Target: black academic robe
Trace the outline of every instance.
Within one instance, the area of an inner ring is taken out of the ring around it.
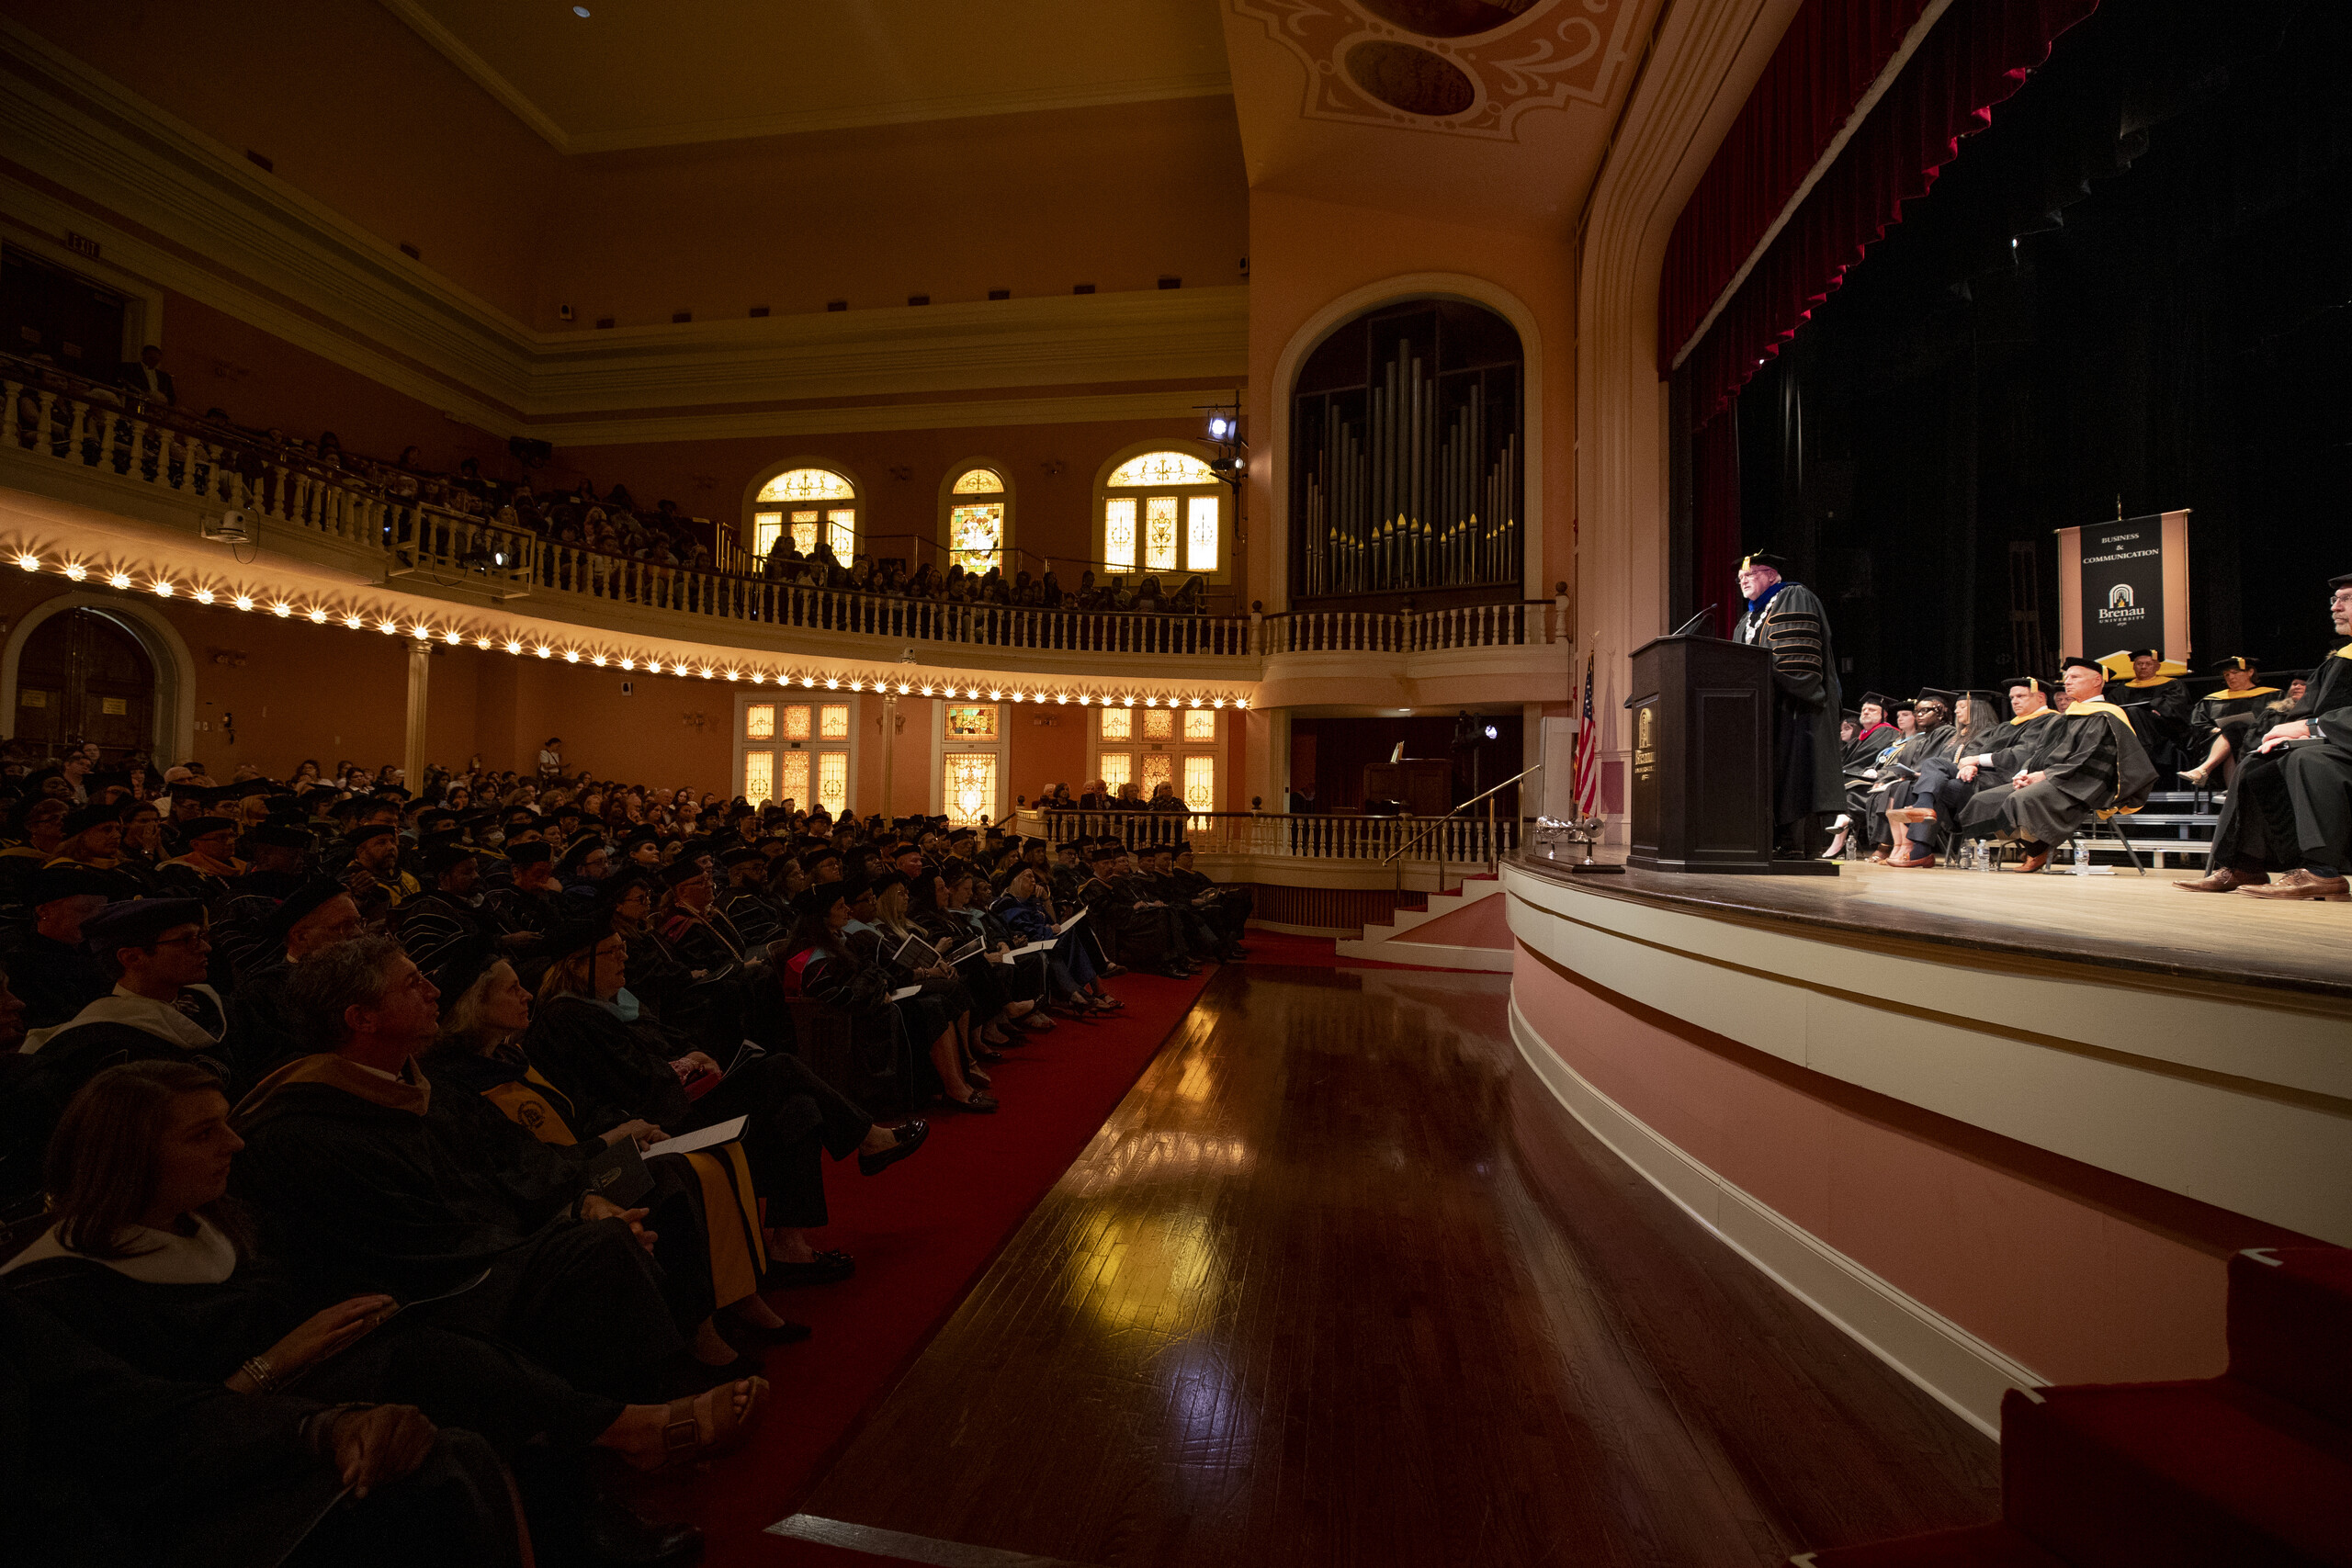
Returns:
[[[670,1061],[694,1048],[670,1036],[646,1020],[631,1024],[592,998],[567,994],[542,1003],[520,1043],[526,1056],[574,1099],[669,1127],[684,1122],[693,1105]]]
[[[231,1025],[228,1036],[232,1099],[240,1098],[277,1067],[307,1052],[284,998],[294,967],[280,953],[277,961],[250,970],[229,996]]]
[[[0,1100],[0,1199],[20,1198],[39,1190],[46,1145],[70,1101],[89,1080],[112,1066],[153,1060],[190,1063],[213,1074],[226,1089],[232,1077],[232,1053],[224,1044],[193,1049],[130,1023],[108,1021],[74,1025],[53,1033]],[[199,993],[190,993],[198,1022],[219,1037],[224,1025],[219,1008]]]
[[[2143,682],[2136,679],[2110,680],[2104,686],[2103,700],[2121,709],[2156,768],[2169,772],[2202,760],[2187,756],[2193,731],[2192,709],[2196,704],[2184,682],[2169,676],[2156,676]]]
[[[2240,694],[2224,690],[2214,692],[2199,701],[2192,711],[2189,747],[2191,765],[2201,764],[2215,738],[2228,737],[2233,757],[2240,759],[2252,750],[2275,719],[2264,699],[2278,695],[2277,687],[2255,687]]]
[[[2323,660],[2311,677],[2304,700],[2283,715],[2273,712],[2247,738],[2255,745],[2272,724],[2301,719],[2312,726],[2312,736],[2242,758],[2215,833],[2209,863],[2215,869],[2284,871],[2316,865],[2342,874],[2352,867],[2352,645]]]
[[[1107,882],[1098,877],[1089,881],[1079,890],[1079,901],[1089,912],[1089,921],[1110,960],[1131,967],[1164,969],[1182,964],[1187,950],[1186,939],[1170,909],[1148,907],[1149,894],[1132,878],[1117,875]]]
[[[577,1386],[624,1398],[643,1398],[660,1363],[684,1348],[693,1294],[666,1289],[662,1272],[618,1221],[582,1222],[577,1207],[591,1187],[583,1168],[544,1149],[532,1156],[529,1135],[473,1093],[407,1089],[407,1099],[375,1099],[300,1076],[317,1063],[306,1057],[239,1104],[233,1124],[247,1143],[232,1169],[232,1191],[258,1219],[265,1253],[289,1260],[336,1298],[381,1291],[403,1301],[460,1292],[424,1309],[436,1325],[506,1339]]]
[[[2079,703],[2042,725],[2049,726],[2031,766],[2021,771],[2043,773],[2044,778],[2021,789],[1987,790],[1972,797],[1962,814],[1962,831],[1969,836],[2010,838],[2048,846],[2072,838],[2100,812],[2135,809],[2145,802],[2158,774],[2127,719],[2105,703]]]
[[[5,1276],[6,1289],[49,1312],[97,1347],[150,1376],[220,1383],[237,1372],[246,1359],[262,1355],[311,1314],[334,1303],[295,1274],[264,1261],[242,1260],[224,1281],[164,1284],[134,1279],[97,1260],[71,1256],[46,1258]],[[332,1402],[397,1403],[416,1404],[434,1421],[480,1432],[510,1452],[541,1433],[575,1447],[587,1445],[621,1414],[616,1401],[580,1392],[511,1349],[475,1336],[450,1332],[404,1314],[330,1359],[301,1369],[279,1369],[288,1379],[278,1391]]]
[[[28,929],[6,949],[5,959],[10,987],[26,1004],[24,1021],[27,1028],[44,1028],[61,1024],[76,1015],[87,1003],[111,992],[114,984],[85,945],[65,943]]]
[[[1815,594],[1802,584],[1783,581],[1761,608],[1745,612],[1735,629],[1735,640],[1766,648],[1771,654],[1775,693],[1773,722],[1775,824],[1785,827],[1816,813],[1836,813],[1846,806],[1840,731],[1842,705],[1834,647],[1824,605]]]

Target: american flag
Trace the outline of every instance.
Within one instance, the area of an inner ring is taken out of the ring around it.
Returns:
[[[1593,657],[1589,654],[1583,687],[1583,698],[1574,757],[1573,789],[1575,809],[1578,818],[1589,818],[1596,813],[1598,795],[1597,735],[1593,701]]]

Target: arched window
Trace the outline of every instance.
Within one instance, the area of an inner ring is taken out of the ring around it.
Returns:
[[[752,514],[752,544],[756,558],[763,560],[783,530],[789,528],[795,549],[807,556],[822,537],[841,564],[849,565],[855,554],[859,527],[859,502],[851,481],[838,472],[819,467],[802,467],[781,471],[765,481],[757,491]]]
[[[1119,463],[1103,479],[1097,514],[1100,527],[1098,557],[1111,573],[1220,577],[1226,572],[1227,488],[1201,457],[1179,449],[1158,449],[1134,456]]]
[[[946,497],[945,539],[950,565],[959,565],[967,572],[983,574],[1004,564],[1011,539],[1012,497],[1002,473],[990,466],[967,467],[952,479]]]

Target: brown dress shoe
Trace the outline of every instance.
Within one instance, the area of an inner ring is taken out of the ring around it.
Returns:
[[[2046,850],[2039,852],[2028,854],[2018,866],[2018,873],[2040,873],[2048,863],[2050,858],[2050,852]]]
[[[2266,886],[2249,886],[2237,889],[2241,896],[2284,900],[2317,900],[2352,903],[2352,885],[2344,877],[2317,877],[2299,868]]]
[[[1913,847],[1907,840],[1899,847],[1901,852],[1891,856],[1884,863],[1890,869],[1927,869],[1936,867],[1937,862],[1932,852],[1914,856],[1910,852]]]
[[[2172,885],[2180,890],[2195,893],[2225,893],[2243,887],[2267,885],[2270,879],[2267,872],[2241,872],[2223,866],[2203,877],[2192,880],[2176,882]]]

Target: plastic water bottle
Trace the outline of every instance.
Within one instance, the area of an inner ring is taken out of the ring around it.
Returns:
[[[2088,876],[2092,868],[2088,852],[2081,840],[2077,839],[2073,845],[2073,874],[2077,876]]]
[[[1990,840],[1977,840],[1973,846],[1973,870],[1990,873],[1994,868],[1992,861]]]

